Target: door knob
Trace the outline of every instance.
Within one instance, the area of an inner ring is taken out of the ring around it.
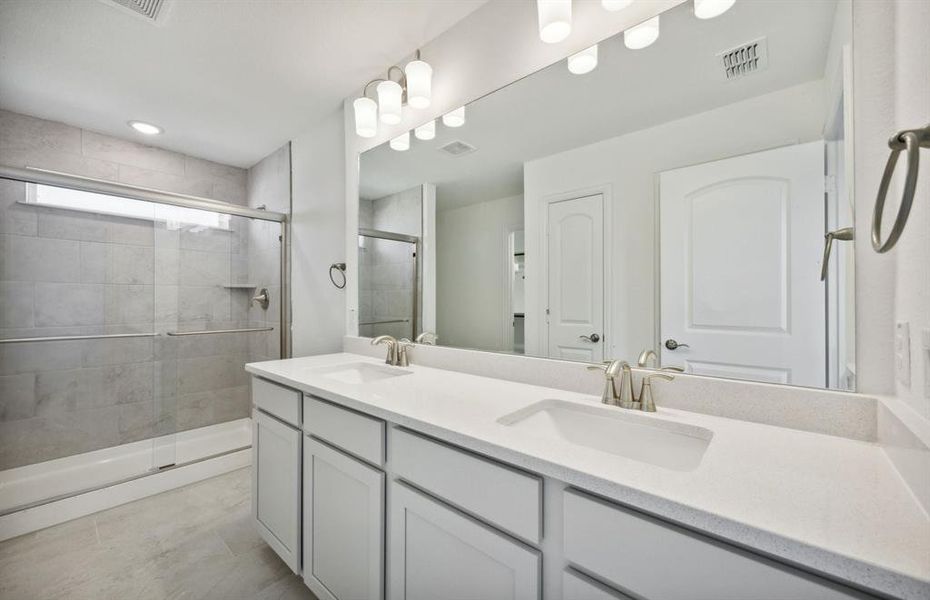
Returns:
[[[670,338],[664,342],[664,346],[669,350],[673,351],[679,348],[688,348],[689,344],[679,343],[675,340]]]
[[[596,343],[600,341],[600,337],[598,333],[593,333],[589,335],[583,335],[579,336],[579,338],[587,341],[592,343]]]

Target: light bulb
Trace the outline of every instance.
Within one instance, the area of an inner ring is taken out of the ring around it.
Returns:
[[[694,0],[694,13],[697,18],[704,19],[708,19],[716,17],[722,14],[731,8],[734,4],[736,0]]]
[[[386,80],[379,83],[376,89],[378,97],[379,116],[381,122],[392,125],[400,123],[401,119],[402,93],[402,88],[398,83],[390,80]]]
[[[407,100],[409,105],[414,108],[421,109],[429,106],[431,99],[431,89],[432,67],[427,63],[421,60],[416,60],[407,64],[405,68],[405,72],[407,84]]]
[[[465,108],[464,106],[447,113],[441,117],[445,126],[454,128],[463,126],[465,123]]]
[[[360,137],[369,138],[376,136],[378,127],[377,120],[377,103],[370,98],[364,97],[357,99],[353,102],[356,132]]]
[[[408,131],[390,140],[389,144],[392,149],[398,151],[405,151],[409,149],[410,145],[410,135]]]
[[[607,10],[613,12],[621,10],[629,6],[633,3],[633,0],[601,0],[602,7]]]
[[[155,125],[140,121],[133,120],[128,122],[128,125],[138,132],[147,135],[153,135],[162,134],[163,129]]]
[[[414,134],[416,138],[424,141],[434,139],[436,134],[436,125],[435,120],[431,120],[415,128]]]
[[[627,48],[635,50],[642,49],[654,43],[659,38],[659,15],[652,18],[629,29],[624,32],[624,43]]]
[[[594,70],[597,65],[598,59],[598,46],[594,45],[582,51],[568,57],[567,62],[568,69],[571,73],[580,75],[588,73]]]
[[[546,43],[556,43],[565,39],[571,33],[572,11],[571,0],[537,0],[538,23],[540,39]]]

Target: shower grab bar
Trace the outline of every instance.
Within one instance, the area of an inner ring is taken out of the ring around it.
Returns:
[[[411,319],[398,319],[396,320],[385,320],[381,321],[361,322],[359,324],[360,326],[365,325],[394,324],[401,323],[409,323]]]
[[[885,253],[895,246],[906,225],[914,198],[919,170],[919,156],[920,148],[930,148],[930,123],[922,128],[900,131],[889,139],[888,145],[891,150],[880,184],[873,213],[871,236],[872,247],[878,253]],[[881,225],[886,197],[899,155],[902,151],[906,151],[906,167],[904,189],[895,221],[886,241],[881,239]]]
[[[51,337],[36,337],[18,338],[0,339],[0,344],[9,343],[38,342],[68,341],[77,340],[109,339],[122,338],[130,338],[155,337],[159,335],[158,333],[130,333],[128,334],[111,334],[89,335],[49,336]]]
[[[178,331],[170,332],[166,332],[166,335],[173,337],[203,335],[234,333],[261,332],[266,331],[272,331],[275,327],[259,327],[257,328],[229,329],[225,330],[210,330],[190,331],[182,332]]]

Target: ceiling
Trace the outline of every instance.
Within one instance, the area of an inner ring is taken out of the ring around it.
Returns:
[[[740,2],[719,18],[703,21],[692,16],[690,3],[677,6],[662,15],[660,40],[646,49],[632,52],[624,47],[621,34],[599,44],[599,64],[593,72],[582,76],[569,74],[564,60],[466,106],[466,126],[452,130],[437,123],[437,137],[429,142],[412,139],[410,151],[394,152],[385,144],[362,154],[360,195],[372,200],[427,182],[436,184],[438,208],[442,210],[522,193],[524,162],[659,124],[823,77],[836,2],[825,0],[821,2]],[[738,80],[726,81],[717,53],[766,36],[769,60],[768,68]],[[475,152],[454,157],[437,150],[452,140],[460,140],[478,148]]]
[[[483,4],[487,0],[301,0],[262,0],[240,1],[210,0],[169,0],[157,25],[103,0],[0,0],[0,107],[125,138],[137,138],[164,148],[247,168],[340,107],[343,99]],[[126,127],[131,118],[154,123],[166,129],[158,138],[143,138]]]

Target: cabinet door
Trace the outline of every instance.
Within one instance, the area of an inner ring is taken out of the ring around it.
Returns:
[[[540,553],[396,481],[391,483],[389,503],[391,514],[389,534],[390,553],[389,600],[537,600],[540,596]]]
[[[298,429],[291,427],[256,409],[253,413],[253,477],[252,510],[261,536],[296,574],[300,572],[300,555],[301,435]]]
[[[304,443],[304,581],[321,600],[382,600],[384,593],[384,473],[306,436]]]

